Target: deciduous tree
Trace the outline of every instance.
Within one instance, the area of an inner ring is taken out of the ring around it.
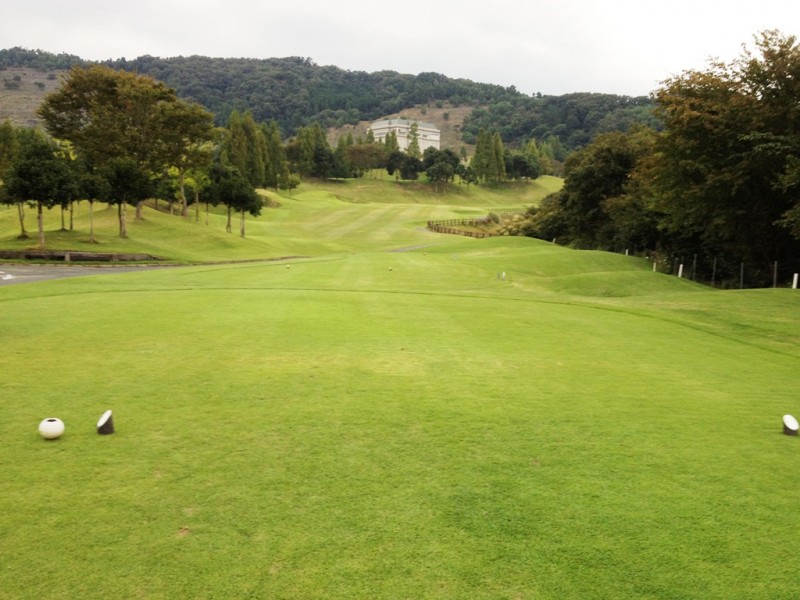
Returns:
[[[185,217],[188,213],[188,203],[186,193],[186,181],[187,172],[207,168],[211,162],[213,131],[213,115],[199,105],[182,102],[163,103],[160,108],[163,112],[162,117],[164,126],[161,133],[166,160],[177,172],[179,198],[181,205],[181,214]]]
[[[356,177],[362,177],[368,170],[381,168],[386,166],[386,157],[383,145],[372,143],[362,143],[360,144],[355,144],[347,148],[347,157]]]
[[[247,178],[240,173],[236,167],[219,163],[215,163],[211,168],[208,186],[205,193],[213,205],[222,204],[227,207],[227,213],[226,232],[232,232],[231,222],[232,212],[239,211],[241,215],[240,228],[240,236],[245,238],[245,213],[249,213],[255,216],[259,215],[263,205],[263,201]]]
[[[453,180],[460,164],[460,158],[450,149],[439,150],[432,147],[428,147],[423,154],[422,168],[424,169],[429,181],[433,183],[437,190],[443,189],[444,185]]]
[[[10,120],[5,120],[0,127],[0,204],[14,205],[17,210],[20,232],[19,239],[27,239],[28,235],[25,226],[25,203],[9,196],[7,188],[2,185],[6,172],[19,152],[21,140],[30,134],[35,134],[35,130],[15,126]]]
[[[108,195],[104,200],[109,203],[117,206],[119,229],[119,237],[128,238],[127,223],[127,205],[136,205],[153,195],[157,183],[149,173],[141,169],[134,159],[126,157],[115,157],[103,163],[102,167],[97,170],[99,176],[105,179],[106,184],[103,188]]]
[[[38,111],[49,132],[56,138],[69,141],[91,172],[107,175],[115,180],[109,189],[122,191],[128,199],[135,198],[140,209],[145,179],[160,176],[190,144],[197,143],[207,132],[208,114],[198,107],[185,107],[171,88],[151,78],[96,65],[85,68],[74,66],[59,89],[45,97]],[[119,207],[120,236],[127,237],[124,206]],[[121,204],[119,197],[107,199],[113,203]]]
[[[9,197],[18,203],[29,202],[36,204],[39,240],[39,246],[43,248],[45,244],[43,217],[43,210],[71,201],[77,196],[78,186],[68,159],[56,144],[42,135],[37,135],[31,137],[22,147],[6,172],[4,182]]]
[[[654,247],[657,241],[657,219],[652,207],[652,198],[645,182],[635,176],[637,168],[652,156],[655,132],[648,129],[641,129],[629,134],[616,132],[599,135],[591,144],[571,154],[565,164],[565,187],[531,214],[531,224],[526,230],[543,239],[557,238],[562,242],[580,247],[613,250],[621,244],[637,247]]]
[[[755,37],[755,51],[745,49],[742,55],[728,64],[713,62],[704,71],[687,71],[666,81],[655,95],[659,114],[666,125],[658,145],[658,159],[651,172],[659,200],[659,207],[664,213],[662,227],[708,255],[722,255],[748,264],[751,279],[763,284],[771,280],[775,260],[787,266],[800,264],[798,238],[792,236],[792,216],[797,209],[800,188],[790,176],[800,152],[800,51],[796,38],[768,30]]]

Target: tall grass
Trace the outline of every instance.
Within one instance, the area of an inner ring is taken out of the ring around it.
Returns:
[[[343,208],[361,203],[296,195],[277,210],[275,239],[238,240],[243,247],[263,243],[271,252],[308,258],[170,268],[130,274],[103,275],[0,288],[3,377],[0,381],[0,598],[695,598],[793,598],[796,586],[799,439],[781,434],[781,415],[798,411],[800,296],[791,290],[715,291],[652,271],[632,257],[573,251],[535,240],[455,238],[417,230],[417,209],[434,212],[446,207],[376,202],[362,205],[362,227],[314,203]],[[45,442],[35,428],[48,415],[64,419],[67,429],[61,440]],[[110,407],[118,432],[99,437],[93,424]],[[214,240],[208,254],[225,254]],[[380,234],[382,219],[393,232]]]

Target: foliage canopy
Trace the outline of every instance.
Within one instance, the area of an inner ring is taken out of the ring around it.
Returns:
[[[325,129],[385,117],[415,106],[445,105],[452,107],[469,106],[473,109],[462,127],[463,142],[474,144],[481,129],[497,131],[508,146],[521,147],[531,138],[543,141],[553,137],[568,151],[584,145],[598,133],[619,130],[626,131],[632,124],[643,123],[656,127],[657,123],[651,114],[653,104],[650,98],[606,94],[578,93],[556,96],[524,94],[513,88],[448,77],[442,74],[429,72],[412,75],[385,70],[371,73],[317,65],[310,58],[294,57],[262,59],[216,58],[197,56],[166,58],[142,56],[132,60],[120,59],[103,62],[105,66],[152,77],[175,89],[180,96],[201,104],[215,115],[217,126],[225,125],[233,112],[251,112],[256,122],[265,123],[275,120],[285,137],[295,135],[299,129],[318,122]],[[13,48],[0,51],[0,66],[63,69],[92,64],[77,57]],[[566,155],[558,155],[555,159],[562,161]]]
[[[599,136],[583,149],[572,154],[565,164],[565,188],[530,220],[529,231],[546,239],[556,237],[577,246],[616,249],[633,245],[685,256],[692,254],[740,281],[745,265],[749,282],[760,286],[772,282],[778,264],[791,272],[800,269],[800,94],[800,48],[795,37],[768,30],[755,37],[755,50],[745,49],[742,55],[728,64],[713,61],[705,71],[689,70],[664,82],[655,95],[664,129],[661,133],[645,129]]]

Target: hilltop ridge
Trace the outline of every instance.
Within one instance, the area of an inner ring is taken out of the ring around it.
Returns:
[[[317,65],[309,58],[229,59],[196,56],[168,58],[142,56],[131,60],[123,58],[102,63],[114,68],[148,75],[174,88],[182,98],[198,102],[214,113],[218,124],[224,124],[233,111],[250,111],[258,122],[276,121],[285,136],[292,136],[299,127],[315,122],[329,129],[351,127],[380,118],[410,114],[413,109],[444,130],[452,118],[454,145],[472,144],[481,128],[500,132],[506,144],[513,147],[534,138],[538,140],[557,138],[566,152],[586,144],[596,133],[627,129],[636,122],[655,125],[650,98],[607,94],[577,93],[560,96],[525,95],[514,88],[451,78],[437,73],[403,74],[391,71],[369,73]],[[71,66],[93,64],[73,55],[13,48],[0,50],[0,77],[3,81],[0,99],[0,118],[9,118],[19,123],[34,124],[36,107],[49,89],[48,82],[55,82]]]

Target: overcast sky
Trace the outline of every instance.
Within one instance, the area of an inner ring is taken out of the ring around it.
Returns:
[[[166,57],[194,55],[259,58],[294,56],[310,57],[316,64],[365,71],[391,70],[413,74],[431,70],[451,77],[515,87],[522,92],[558,95],[573,92],[598,92],[646,96],[662,81],[685,70],[705,68],[710,57],[729,61],[740,54],[742,44],[752,45],[753,34],[766,29],[778,29],[787,35],[800,35],[800,3],[795,0],[671,0],[651,3],[644,0],[407,0],[401,1],[371,0],[139,0],[117,3],[95,0],[4,0],[2,6],[2,34],[0,48],[22,47],[76,55],[90,60],[133,58],[143,55]]]

